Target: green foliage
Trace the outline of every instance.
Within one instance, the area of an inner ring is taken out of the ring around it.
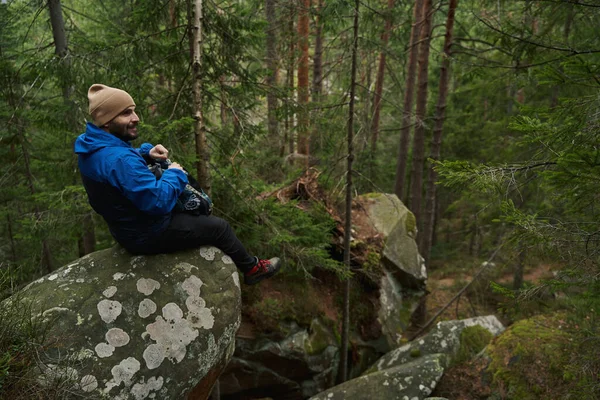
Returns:
[[[32,395],[37,391],[44,392],[29,374],[36,367],[38,354],[43,344],[44,336],[47,326],[36,319],[32,318],[30,307],[19,303],[17,298],[12,301],[5,301],[1,303],[0,312],[0,398],[9,400],[20,398],[27,393]],[[1,284],[1,288],[5,289],[5,284]]]

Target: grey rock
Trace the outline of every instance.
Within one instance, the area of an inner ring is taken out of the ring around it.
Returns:
[[[461,332],[467,327],[477,325],[481,326],[486,329],[495,336],[503,332],[505,328],[495,316],[491,315],[490,316],[470,318],[471,319],[438,322],[434,328],[425,336],[389,352],[376,362],[370,369],[366,371],[366,374],[391,368],[411,361],[419,357],[432,354],[443,353],[449,355],[451,360],[459,350]]]
[[[21,292],[8,300],[30,305],[35,318],[49,322],[48,343],[41,357],[40,381],[49,383],[57,379],[68,379],[71,391],[86,396],[102,396],[113,399],[181,398],[192,391],[197,399],[208,395],[213,384],[232,356],[235,346],[235,334],[240,324],[241,300],[238,273],[231,259],[213,246],[168,255],[132,256],[118,246],[85,256],[30,284]]]
[[[423,289],[427,278],[427,274],[423,258],[419,254],[416,242],[417,228],[415,217],[398,198],[395,194],[367,194],[359,197],[359,201],[367,211],[369,218],[372,222],[373,226],[386,240],[382,255],[382,260],[386,268],[390,270],[403,287],[408,288]]]
[[[236,351],[232,360],[221,377],[221,394],[240,397],[246,396],[260,396],[293,398],[298,397],[306,398],[331,386],[338,368],[338,350],[334,334],[321,322],[315,319],[311,324],[311,333],[292,322],[286,325],[285,330],[291,334],[279,341],[260,338],[253,340],[238,338]]]
[[[394,194],[371,193],[359,197],[357,200],[366,212],[373,228],[385,241],[381,259],[384,273],[379,282],[380,292],[380,306],[378,312],[378,321],[388,345],[388,350],[399,346],[403,335],[410,323],[412,315],[417,309],[421,300],[425,293],[425,286],[427,274],[423,258],[419,255],[415,239],[417,234],[416,229],[415,217]]]
[[[447,357],[443,354],[433,354],[421,358],[412,362],[363,376],[343,383],[316,395],[310,400],[370,400],[374,399],[399,400],[422,400],[431,394],[441,377],[447,364]]]

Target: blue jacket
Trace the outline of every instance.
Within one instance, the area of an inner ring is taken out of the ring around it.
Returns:
[[[78,137],[75,143],[75,151],[78,155],[78,164],[91,207],[105,219],[113,236],[119,243],[132,252],[138,252],[153,241],[168,225],[171,219],[171,212],[188,181],[186,174],[179,169],[167,169],[159,180],[149,171],[143,156],[148,154],[153,145],[145,143],[138,149],[133,148],[130,143],[124,141],[88,122],[85,132]]]

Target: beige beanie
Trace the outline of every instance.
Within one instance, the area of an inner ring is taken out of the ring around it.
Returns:
[[[94,84],[88,89],[89,111],[95,124],[100,127],[113,119],[128,107],[135,106],[135,103],[130,95],[125,91],[100,84]]]

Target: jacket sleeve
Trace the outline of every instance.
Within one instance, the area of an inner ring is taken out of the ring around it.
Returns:
[[[150,149],[151,150],[154,146],[151,144],[146,142],[141,145],[138,150],[142,156],[149,156]]]
[[[139,209],[144,212],[155,215],[163,215],[171,212],[175,205],[178,197],[183,191],[188,181],[186,174],[182,171],[177,169],[170,169],[165,171],[160,179],[157,180],[147,167],[143,159],[136,154],[131,153],[131,156],[124,155],[114,162],[110,179],[112,184],[116,187]]]

